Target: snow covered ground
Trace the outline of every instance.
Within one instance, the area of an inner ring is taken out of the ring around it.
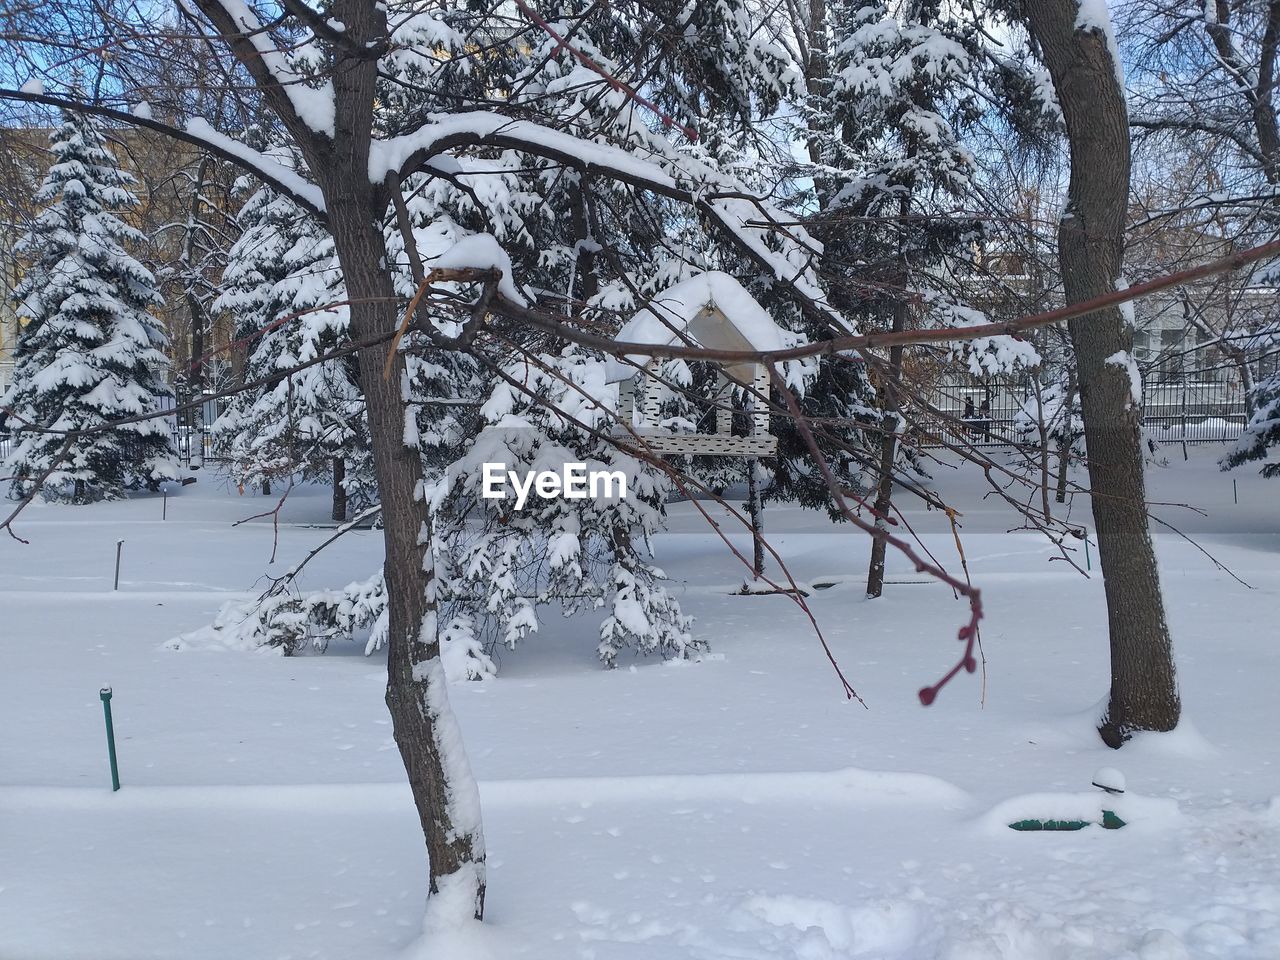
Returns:
[[[285,569],[324,537],[325,491],[297,490],[287,502],[274,566],[271,522],[231,523],[272,505],[265,497],[238,496],[210,474],[170,497],[165,521],[158,496],[90,507],[34,506],[17,527],[32,543],[0,542],[0,950],[2,960],[476,958],[907,960],[1177,960],[1280,957],[1280,763],[1276,763],[1280,488],[1249,473],[1218,474],[1208,448],[1151,473],[1151,499],[1199,506],[1156,508],[1254,587],[1244,588],[1188,542],[1156,529],[1187,718],[1179,731],[1108,751],[1092,730],[1108,682],[1102,583],[1076,574],[993,500],[969,473],[939,470],[936,487],[962,510],[964,552],[986,599],[986,683],[963,674],[926,710],[914,695],[953,663],[964,610],[945,589],[892,562],[885,598],[862,599],[867,543],[811,514],[774,506],[766,514],[773,541],[800,580],[836,583],[813,594],[812,606],[834,652],[868,707],[846,702],[804,615],[784,596],[734,596],[742,570],[688,504],[677,505],[659,554],[712,653],[696,665],[627,659],[612,673],[597,668],[593,622],[550,619],[526,647],[503,655],[499,679],[451,688],[482,791],[490,852],[488,919],[483,929],[423,935],[424,851],[383,703],[384,664],[353,644],[294,659],[201,647],[167,650],[164,641],[208,623],[225,599],[253,596],[260,575]],[[1100,808],[1090,778],[1103,765],[1126,774],[1125,830],[1020,834],[1007,821]],[[313,563],[307,583],[339,586],[376,568],[380,535],[356,532]],[[112,685],[123,790],[110,793],[98,688]],[[950,528],[940,513],[908,512],[937,558],[958,569]],[[120,591],[111,590],[116,540],[124,539]]]

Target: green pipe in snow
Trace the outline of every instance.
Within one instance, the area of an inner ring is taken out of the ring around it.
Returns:
[[[112,691],[110,687],[105,687],[100,690],[100,698],[103,704],[108,750],[113,792],[118,791],[120,786],[110,700],[112,696]]]
[[[1010,828],[1019,831],[1074,831],[1082,829],[1095,823],[1097,821],[1073,820],[1055,820],[1025,819],[1008,824]],[[1100,825],[1105,829],[1118,829],[1126,825],[1125,821],[1118,817],[1112,810],[1103,810]]]

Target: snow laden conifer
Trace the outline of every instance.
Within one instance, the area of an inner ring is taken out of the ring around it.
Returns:
[[[282,375],[236,396],[214,429],[235,481],[244,488],[295,478],[335,481],[335,502],[342,502],[349,491],[358,506],[369,500],[372,486],[363,403],[353,358],[335,358],[286,375],[286,371],[348,344],[348,316],[342,279],[329,235],[313,217],[269,188],[261,187],[250,196],[241,210],[243,233],[233,247],[223,275],[223,291],[214,306],[234,316],[237,338],[249,345],[243,380],[253,382]]]
[[[1267,477],[1280,477],[1280,462],[1269,456],[1280,448],[1280,370],[1257,381],[1250,395],[1253,411],[1240,437],[1231,451],[1221,462],[1224,470],[1252,462],[1262,462],[1260,473]],[[1255,337],[1250,345],[1256,350],[1273,350],[1280,341],[1280,327],[1267,330]]]
[[[677,659],[691,656],[703,648],[689,633],[691,622],[662,584],[666,576],[652,561],[647,547],[664,522],[669,484],[661,470],[634,458],[593,432],[608,430],[613,421],[618,389],[605,383],[606,364],[571,347],[560,354],[521,358],[510,363],[481,410],[486,425],[465,455],[448,469],[431,493],[437,542],[437,569],[447,622],[453,632],[512,648],[539,626],[539,607],[557,603],[564,615],[604,608],[597,651],[605,666],[613,666],[624,647]],[[618,473],[626,477],[626,496],[530,498],[520,507],[512,497],[484,497],[484,464],[501,463],[516,474],[559,472],[565,463],[582,463],[588,472]]]
[[[131,175],[120,169],[99,128],[85,115],[66,112],[50,138],[53,161],[34,199],[44,207],[15,249],[28,265],[14,293],[21,328],[12,385],[2,401],[16,439],[0,473],[11,478],[11,495],[27,496],[37,484],[44,498],[84,501],[121,497],[126,489],[177,477],[178,465],[167,420],[159,416],[107,427],[120,419],[155,414],[172,405],[172,392],[165,382],[167,340],[148,308],[161,302],[152,275],[125,249],[146,239],[117,214],[135,205]],[[95,431],[73,437],[68,446],[66,431]]]

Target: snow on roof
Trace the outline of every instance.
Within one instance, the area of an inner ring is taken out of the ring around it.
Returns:
[[[662,346],[685,343],[711,349],[773,351],[795,345],[796,338],[776,324],[767,311],[732,277],[722,272],[710,271],[677,283],[657,295],[625,324],[616,337],[617,341]],[[616,358],[609,358],[607,368],[607,382],[626,380],[637,374],[636,366]],[[749,378],[751,363],[726,366],[725,374],[740,380]],[[648,358],[642,354],[631,354],[626,359],[642,365]]]

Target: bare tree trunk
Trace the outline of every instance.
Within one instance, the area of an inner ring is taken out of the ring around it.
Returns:
[[[421,453],[404,446],[404,405],[399,391],[405,363],[397,357],[389,377],[382,376],[388,349],[384,346],[361,351],[359,365],[383,520],[389,622],[387,706],[417,809],[429,856],[431,893],[446,885],[467,884],[477,918],[482,917],[485,885],[485,853],[477,790],[449,702],[437,633],[429,513],[420,493],[422,476]],[[351,304],[351,339],[360,341],[395,327],[395,291],[385,265],[389,259],[370,197],[344,203],[355,190],[349,182],[342,191],[334,190],[329,220]],[[335,169],[367,169],[367,158],[334,165]]]
[[[478,920],[484,912],[485,852],[477,789],[449,702],[437,631],[430,516],[421,492],[421,453],[404,445],[403,357],[394,356],[389,376],[382,375],[390,345],[382,345],[359,353],[359,378],[364,397],[383,522],[388,620],[388,680],[386,699],[427,847],[431,893],[447,891],[445,910],[467,905]],[[350,335],[353,341],[368,340],[393,329],[399,318],[382,223],[397,183],[372,185],[368,176],[378,79],[378,59],[363,53],[388,41],[387,8],[370,0],[337,0],[330,6],[349,43],[335,48],[331,73],[335,108],[332,132],[317,133],[300,115],[238,20],[215,0],[195,0],[247,68],[265,100],[289,128],[322,192],[328,225],[341,266],[350,306]]]
[[[1033,389],[1035,394],[1037,409],[1037,425],[1039,444],[1039,455],[1041,478],[1040,486],[1042,505],[1042,511],[1046,524],[1051,523],[1052,517],[1049,496],[1049,434],[1044,412],[1042,386],[1037,375],[1032,378]]]
[[[1118,748],[1135,730],[1172,730],[1181,714],[1171,646],[1147,519],[1139,405],[1130,382],[1129,367],[1118,354],[1132,355],[1132,334],[1119,309],[1110,308],[1069,321],[1077,361],[1094,519],[1108,607],[1111,659],[1110,700],[1099,731],[1107,745]],[[1027,23],[1053,79],[1066,124],[1071,157],[1071,174],[1067,206],[1059,225],[1058,246],[1067,303],[1076,303],[1114,290],[1121,272],[1130,169],[1129,131],[1124,92],[1106,37],[1093,28],[1075,26],[1081,9],[1076,0],[1026,0]]]
[[[1256,400],[1254,396],[1255,381],[1249,358],[1244,350],[1232,349],[1229,354],[1236,366],[1240,379],[1244,398],[1246,421],[1251,420],[1256,410]]]
[[[903,347],[891,346],[885,392],[877,495],[874,504],[874,523],[877,529],[888,530],[887,520],[892,504],[894,469],[897,451],[899,418],[899,391]],[[885,569],[886,541],[883,537],[873,537],[866,589],[867,598],[876,598],[882,595]],[[905,330],[908,310],[905,300],[894,307],[893,331]]]
[[[347,512],[347,495],[345,485],[345,459],[340,456],[332,459],[333,475],[331,518],[335,521],[342,522],[346,520]]]
[[[887,531],[889,513],[892,503],[894,467],[897,453],[898,431],[901,424],[899,394],[902,375],[903,346],[891,346],[885,384],[880,457],[877,494],[874,506],[874,524],[878,530]],[[906,329],[909,316],[906,289],[909,273],[905,234],[910,206],[910,198],[904,194],[899,202],[898,274],[903,293],[893,309],[892,332],[900,332]],[[879,598],[883,591],[887,540],[883,537],[872,537],[866,592],[867,598]]]
[[[757,476],[758,460],[754,459],[747,459],[748,475],[748,511],[751,525],[753,544],[753,576],[757,581],[762,577],[764,568],[763,504]]]
[[[1057,503],[1065,503],[1068,478],[1068,472],[1073,446],[1073,433],[1072,428],[1073,418],[1072,409],[1074,405],[1077,385],[1075,368],[1071,367],[1068,371],[1068,384],[1064,402],[1061,407],[1062,415],[1062,423],[1057,452],[1058,464],[1055,499]]]
[[[203,466],[204,446],[204,411],[203,406],[204,384],[203,360],[205,353],[205,336],[207,324],[207,314],[197,292],[196,231],[207,177],[212,161],[210,155],[206,154],[200,158],[194,178],[182,251],[183,263],[186,273],[184,279],[184,297],[189,313],[191,350],[188,378],[189,399],[199,401],[192,408],[188,452],[189,466],[193,471]]]

